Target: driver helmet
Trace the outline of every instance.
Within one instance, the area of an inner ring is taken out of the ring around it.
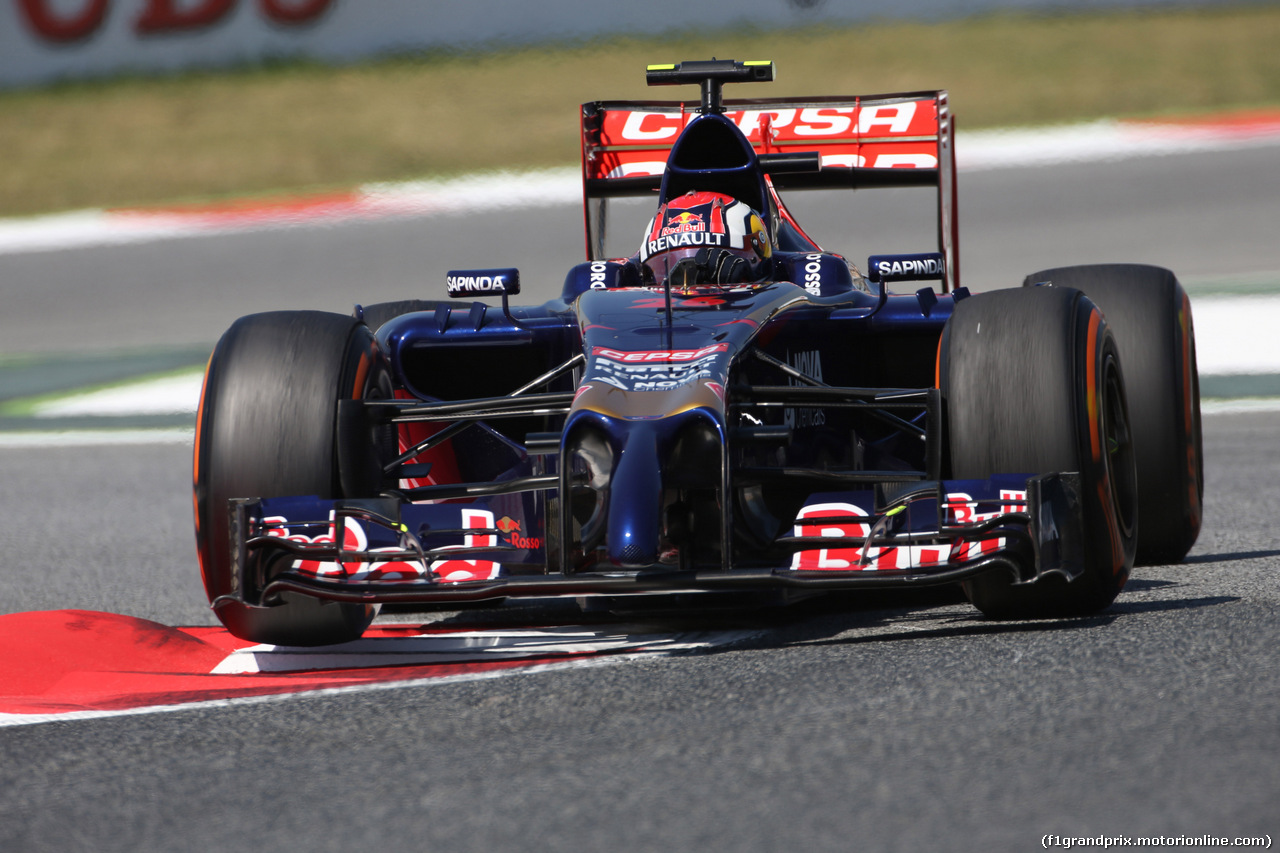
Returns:
[[[640,250],[639,259],[646,271],[643,276],[657,284],[662,284],[681,261],[692,261],[703,251],[702,259],[711,258],[715,269],[703,272],[699,279],[715,282],[746,281],[758,268],[759,262],[772,256],[772,245],[762,217],[748,205],[725,194],[692,191],[662,204],[647,227],[645,239]]]

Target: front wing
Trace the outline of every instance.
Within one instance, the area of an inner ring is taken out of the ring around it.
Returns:
[[[1034,476],[1004,475],[985,480],[955,480],[918,483],[906,494],[878,505],[876,490],[812,494],[792,525],[756,555],[733,554],[729,569],[686,571],[663,565],[628,571],[594,568],[574,573],[562,570],[557,543],[548,539],[542,484],[513,482],[498,492],[463,502],[408,503],[391,497],[356,501],[309,498],[243,499],[230,502],[236,589],[212,604],[232,599],[250,606],[268,606],[288,591],[343,602],[445,604],[519,597],[571,597],[779,589],[831,591],[869,587],[904,587],[950,583],[992,571],[1009,572],[1016,583],[1030,583],[1052,573],[1071,581],[1083,572],[1083,518],[1078,476],[1070,473]],[[493,492],[494,483],[476,488]]]

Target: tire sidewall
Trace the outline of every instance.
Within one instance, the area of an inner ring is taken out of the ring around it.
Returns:
[[[1126,583],[1134,561],[1140,522],[1131,449],[1125,463],[1115,459],[1108,452],[1108,438],[1116,428],[1130,430],[1126,387],[1118,348],[1114,337],[1102,314],[1088,298],[1082,295],[1078,303],[1077,322],[1077,340],[1083,338],[1086,346],[1085,368],[1076,379],[1081,410],[1076,413],[1080,443],[1081,479],[1088,567],[1078,582],[1093,587],[1092,601],[1103,607],[1110,603]],[[1108,402],[1108,393],[1114,393],[1119,399]],[[1129,470],[1116,470],[1126,465]]]

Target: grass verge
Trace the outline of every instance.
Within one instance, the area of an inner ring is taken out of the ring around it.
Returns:
[[[577,105],[595,99],[697,96],[645,89],[642,72],[646,63],[708,57],[769,58],[778,62],[779,82],[732,96],[840,94],[947,88],[962,128],[1055,123],[1118,115],[1149,116],[1280,104],[1280,4],[1234,8],[1071,15],[999,15],[936,23],[892,23],[771,33],[746,31],[655,39],[622,39],[551,49],[527,49],[467,55],[434,53],[335,68],[300,62],[226,73],[195,73],[159,79],[130,78],[0,93],[0,217],[87,207],[153,205],[285,192],[314,191],[502,167],[525,168],[576,163]]]

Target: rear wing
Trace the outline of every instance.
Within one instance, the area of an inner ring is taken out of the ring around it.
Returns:
[[[951,291],[959,282],[957,214],[953,122],[944,90],[870,96],[724,100],[724,113],[749,139],[773,188],[778,190],[932,186],[938,189],[938,250],[946,259],[945,291]],[[669,149],[684,128],[700,111],[698,102],[616,101],[583,104],[581,132],[586,245],[588,260],[600,259],[604,253],[608,198],[651,195],[659,189]]]

